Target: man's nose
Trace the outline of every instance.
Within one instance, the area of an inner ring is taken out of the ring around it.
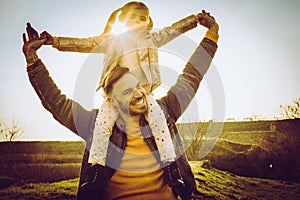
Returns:
[[[136,88],[133,95],[134,95],[135,98],[140,98],[144,95],[143,94],[142,88]]]

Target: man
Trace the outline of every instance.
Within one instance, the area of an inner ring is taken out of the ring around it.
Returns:
[[[145,115],[151,103],[147,102],[146,93],[136,77],[134,72],[122,67],[117,68],[106,77],[104,85],[104,91],[120,114],[113,129],[107,154],[106,166],[95,168],[93,173],[97,175],[97,183],[98,187],[93,189],[84,187],[79,187],[77,199],[177,199],[179,195],[181,199],[190,199],[193,192],[196,188],[194,177],[185,155],[175,123],[191,101],[195,94],[204,75],[208,69],[217,48],[218,30],[218,25],[210,14],[202,11],[203,18],[198,22],[208,29],[207,33],[185,67],[182,73],[166,95],[157,101],[163,112],[155,113],[162,116],[166,119],[167,131],[171,136],[176,154],[176,161],[167,164],[161,162],[153,135],[154,130],[150,129]],[[36,51],[42,46],[46,39],[41,38],[37,32],[28,23],[27,28],[28,39],[23,33],[23,52],[26,58],[28,75],[31,83],[45,108],[52,113],[54,118],[86,141],[86,147],[81,169],[80,186],[89,175],[87,160],[97,116],[98,110],[87,111],[76,102],[65,97],[54,83],[42,61],[38,57]]]

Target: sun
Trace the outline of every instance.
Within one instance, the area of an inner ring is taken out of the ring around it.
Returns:
[[[128,30],[128,26],[127,28],[124,23],[117,21],[116,21],[113,26],[111,30],[111,33],[114,35],[118,35],[123,33],[127,31]]]

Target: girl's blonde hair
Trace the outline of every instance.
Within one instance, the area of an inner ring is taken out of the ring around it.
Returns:
[[[127,3],[120,8],[119,8],[112,12],[112,13],[107,21],[106,25],[102,34],[102,35],[109,34],[116,20],[118,15],[119,15],[119,19],[117,19],[121,22],[124,22],[126,14],[133,9],[141,9],[147,11],[148,13],[149,14],[149,9],[144,3],[136,1],[132,1]],[[148,23],[147,28],[153,28],[153,21],[151,17],[149,15],[149,19]]]

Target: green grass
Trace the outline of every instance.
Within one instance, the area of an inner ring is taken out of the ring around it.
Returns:
[[[274,200],[279,199],[300,199],[300,183],[296,183],[280,181],[264,179],[243,177],[244,176],[238,176],[225,171],[221,171],[211,167],[209,164],[205,163],[201,167],[202,162],[197,162],[193,161],[195,162],[191,162],[192,168],[196,178],[197,182],[197,188],[200,194],[206,198],[223,199],[270,199]]]
[[[197,181],[199,199],[275,199],[290,199],[288,200],[300,199],[300,181],[299,173],[300,169],[299,156],[300,137],[299,132],[299,122],[289,121],[285,121],[279,122],[278,130],[270,130],[270,122],[226,122],[218,141],[214,148],[206,157],[211,162],[195,161],[190,162]],[[8,184],[15,183],[3,189],[0,189],[0,199],[14,199],[18,200],[25,199],[75,199],[78,182],[78,178],[72,179],[79,176],[80,164],[85,143],[63,142],[17,142],[15,143],[0,143],[0,147],[2,154],[0,154],[0,160],[3,161],[0,165],[1,176],[8,176],[6,177],[0,177],[0,184],[6,180]],[[193,127],[202,134],[208,130],[209,123],[202,124],[194,124]],[[188,133],[194,131],[185,124],[180,124],[182,133]],[[266,177],[270,179],[253,178],[235,175],[238,174],[259,177]],[[299,183],[275,180],[269,178],[276,179],[295,180]],[[21,182],[17,179],[26,177],[27,182]],[[55,182],[53,183],[38,183],[46,180]],[[29,178],[37,176],[28,183]],[[58,180],[56,180],[50,178],[62,178]],[[268,167],[271,163],[273,168]]]
[[[182,134],[187,131],[189,131],[191,126],[200,128],[197,130],[205,132],[209,129],[208,128],[224,126],[222,128],[222,132],[235,132],[254,131],[266,131],[270,130],[270,123],[275,122],[273,121],[251,121],[253,122],[247,121],[244,121],[240,122],[207,122],[183,123],[179,123],[177,124],[179,129],[183,132]]]
[[[200,196],[204,197],[204,199],[257,199],[276,200],[287,199],[291,200],[295,199],[300,199],[300,183],[287,182],[275,180],[271,180],[255,178],[251,178],[240,176],[235,175],[224,171],[218,170],[212,167],[208,164],[202,162],[194,161],[190,162],[197,181],[197,187]]]
[[[254,178],[250,178],[239,176],[213,168],[208,162],[192,161],[191,164],[194,175],[195,174],[197,185],[198,195],[197,199],[220,199],[224,200],[237,199],[244,200],[248,199],[255,200],[279,200],[284,199],[293,200],[300,199],[300,183],[287,182],[283,181]],[[11,185],[10,187],[0,190],[0,199],[5,200],[9,200],[13,199],[17,200],[26,199],[39,200],[41,199],[46,200],[61,199],[68,200],[75,199],[77,190],[78,178],[74,179],[52,183],[22,183]]]
[[[69,141],[71,142],[65,141],[17,141],[13,142],[0,142],[1,155],[2,154],[34,154],[46,152],[50,154],[55,153],[66,153],[66,152],[74,154],[82,154],[84,149],[85,143],[81,141]]]
[[[76,197],[78,183],[79,179],[77,178],[75,179],[58,182],[50,183],[31,183],[19,184],[13,185],[5,189],[0,190],[0,199],[7,200],[13,200],[11,199],[19,200],[23,199],[42,200],[40,199],[46,200],[61,199],[68,200],[75,199]]]
[[[270,125],[271,121],[254,121],[250,122],[246,121],[244,122],[225,122],[224,124],[223,131],[226,132],[233,132],[250,131],[265,131],[270,130]]]

